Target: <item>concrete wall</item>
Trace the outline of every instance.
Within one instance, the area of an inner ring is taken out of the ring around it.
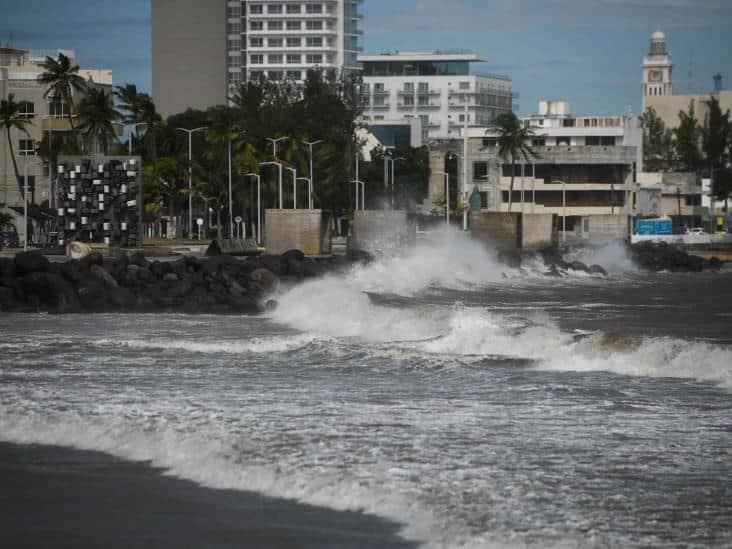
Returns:
[[[320,210],[266,209],[265,216],[266,254],[279,254],[292,249],[298,249],[308,256],[331,254],[331,238],[329,214]]]
[[[472,237],[488,243],[502,250],[511,250],[520,249],[521,245],[520,222],[521,213],[485,212],[474,212],[470,214],[470,227]]]
[[[583,225],[586,218],[589,230],[590,231],[584,232],[584,227],[582,227],[582,238],[595,244],[599,244],[628,237],[628,218],[623,215],[594,215],[583,219]]]
[[[351,242],[351,247],[356,250],[371,252],[379,252],[414,245],[416,240],[416,221],[409,216],[405,210],[366,210],[355,212],[353,235]]]
[[[523,250],[542,250],[553,246],[554,214],[532,214],[524,213],[521,218],[521,246]]]
[[[227,2],[223,0],[209,0],[205,3],[198,0],[151,0],[152,51],[152,92],[158,111],[165,117],[191,108],[202,109],[227,102]]]

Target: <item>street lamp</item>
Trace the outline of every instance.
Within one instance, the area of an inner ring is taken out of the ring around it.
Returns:
[[[232,165],[231,150],[232,140],[231,136],[227,136],[228,158],[228,195],[229,209],[230,239],[233,239],[234,233],[233,203],[232,190]],[[246,134],[246,131],[242,130],[243,131],[237,132],[237,136]]]
[[[273,144],[273,154],[275,161],[278,160],[277,155],[277,143],[282,140],[286,140],[290,138],[286,136],[281,136],[283,137],[275,138],[270,138],[266,137],[265,139]]]
[[[394,199],[395,177],[395,162],[398,161],[405,160],[405,157],[398,157],[394,158],[389,158],[388,161],[391,162],[391,196],[390,200],[391,204],[391,210],[394,206]]]
[[[450,226],[449,225],[450,221],[449,204],[449,173],[440,171],[434,172],[438,174],[443,174],[445,177],[445,183],[446,189],[445,194],[446,200],[445,209],[446,225]]]
[[[308,189],[308,203],[309,209],[313,209],[313,205],[311,196],[314,186],[313,161],[313,146],[320,143],[323,143],[323,140],[317,140],[311,142],[303,141],[304,144],[308,145],[309,149],[309,173],[310,179]]]
[[[563,244],[566,243],[566,183],[563,181],[556,180],[551,183],[560,183],[562,186],[562,219],[563,217],[562,226],[562,240]]]
[[[261,244],[261,185],[261,179],[260,175],[252,172],[244,173],[244,177],[252,177],[256,178],[257,186],[257,242]]]
[[[208,127],[200,127],[195,129],[177,128],[175,129],[179,131],[183,131],[188,133],[188,156],[189,164],[188,171],[189,175],[188,182],[189,196],[188,213],[189,213],[188,217],[189,239],[193,238],[192,204],[192,134],[196,132],[206,130]]]
[[[283,209],[283,191],[282,170],[283,166],[280,162],[274,161],[267,162],[263,162],[259,164],[260,166],[269,165],[277,165],[279,172],[279,209]]]
[[[349,182],[356,184],[355,203],[355,210],[357,211],[359,208],[359,184],[361,187],[361,210],[365,210],[365,182],[357,179]]]
[[[285,169],[293,173],[293,209],[297,209],[297,172],[295,168],[289,167],[285,167]]]
[[[24,165],[24,189],[23,193],[24,197],[24,251],[27,251],[28,239],[28,178],[27,169],[29,164],[35,164],[39,166],[43,165],[36,161],[37,162],[26,161]]]
[[[311,180],[310,178],[302,177],[297,177],[298,182],[299,181],[303,181],[307,182],[308,186],[307,185],[308,193],[308,203],[310,206],[312,205],[311,200]],[[308,208],[312,210],[312,207]]]

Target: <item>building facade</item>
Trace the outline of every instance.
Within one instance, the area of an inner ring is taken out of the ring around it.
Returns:
[[[663,121],[666,127],[672,129],[679,126],[679,111],[689,111],[689,107],[693,102],[696,117],[702,124],[708,112],[707,102],[713,96],[719,101],[722,112],[728,109],[732,109],[732,91],[722,89],[722,81],[720,76],[715,77],[713,87],[709,92],[677,94],[674,89],[672,57],[667,48],[667,37],[662,31],[656,31],[651,35],[649,51],[642,64],[642,79],[641,90],[643,109],[644,113],[648,107],[652,107]]]
[[[191,107],[201,109],[225,102],[242,82],[262,78],[302,82],[308,69],[315,68],[354,71],[358,70],[357,55],[361,48],[361,14],[358,9],[363,0],[288,0],[214,0],[204,3],[194,0],[152,0],[153,96],[162,115],[167,116]]]
[[[44,71],[39,65],[48,56],[55,58],[60,52],[69,57],[75,63],[75,52],[66,50],[35,51],[5,47],[0,49],[0,99],[6,100],[12,94],[16,103],[21,103],[24,114],[29,123],[26,127],[27,133],[11,128],[10,136],[19,171],[24,184],[26,173],[28,177],[28,199],[31,204],[50,203],[53,184],[48,168],[37,155],[37,148],[41,141],[47,140],[52,132],[67,132],[71,130],[68,118],[69,104],[53,105],[45,95],[47,86],[39,82],[38,78]],[[17,208],[23,208],[23,198],[15,175],[5,130],[0,137],[0,208],[18,214]],[[113,83],[112,70],[80,69],[79,74],[91,85],[111,89]],[[23,226],[16,222],[22,238]],[[75,97],[77,105],[80,98]]]
[[[583,238],[590,234],[592,224],[603,226],[603,233],[627,234],[629,217],[632,213],[632,193],[634,189],[635,174],[642,156],[642,132],[637,117],[631,114],[619,116],[573,116],[566,101],[541,101],[536,115],[522,118],[520,122],[534,131],[531,146],[537,157],[526,160],[517,159],[514,176],[514,186],[510,201],[512,212],[556,214],[560,220],[559,226]],[[483,127],[469,130],[467,162],[462,162],[464,143],[460,140],[445,141],[431,151],[431,176],[428,203],[444,201],[445,178],[440,173],[452,170],[452,183],[459,191],[452,199],[461,205],[474,204],[487,211],[508,211],[512,166],[498,155],[498,138]],[[481,201],[469,199],[477,192]],[[457,154],[460,161],[446,160]]]
[[[411,118],[420,118],[423,143],[435,139],[447,139],[461,136],[464,128],[487,127],[498,114],[515,109],[511,80],[504,76],[471,74],[471,64],[485,60],[473,52],[459,51],[437,51],[429,53],[389,53],[373,55],[360,55],[358,59],[363,69],[362,108],[362,122],[377,126],[385,121],[402,121]]]

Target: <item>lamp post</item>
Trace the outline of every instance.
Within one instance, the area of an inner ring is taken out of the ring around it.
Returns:
[[[311,200],[311,182],[310,178],[302,177],[297,177],[296,180],[299,181],[303,181],[307,182],[308,196],[308,205],[310,206],[312,205]],[[308,208],[312,210],[312,207]]]
[[[189,176],[188,181],[189,196],[188,213],[188,219],[189,239],[193,238],[192,204],[192,134],[196,132],[206,130],[208,127],[200,127],[195,129],[177,128],[175,130],[186,132],[188,135],[188,158],[189,162],[188,171]]]
[[[445,209],[446,225],[450,226],[449,225],[450,221],[449,204],[449,173],[445,172],[438,171],[437,174],[443,174],[445,177],[445,183],[446,189],[445,194],[446,200]]]
[[[271,142],[273,145],[273,155],[276,162],[278,160],[277,155],[277,143],[282,140],[286,140],[290,138],[286,136],[281,136],[283,137],[275,138],[265,138],[266,140]]]
[[[27,251],[28,239],[28,177],[27,170],[29,164],[33,163],[37,165],[41,165],[37,162],[26,161],[24,165],[24,189],[23,193],[24,197],[24,251]]]
[[[141,125],[148,125],[148,123],[146,122],[137,122],[139,123],[134,123],[126,124],[125,126],[133,128],[136,132],[137,131],[137,127]],[[128,142],[128,155],[132,157],[132,131],[130,131]]]
[[[309,209],[313,209],[312,196],[314,185],[313,162],[313,146],[320,143],[323,143],[323,140],[318,140],[310,142],[303,141],[304,144],[308,145],[309,149],[309,175],[310,179],[308,185],[308,205]]]
[[[283,186],[282,188],[283,183],[282,176],[283,166],[280,162],[274,161],[267,162],[263,162],[259,164],[260,166],[269,165],[277,165],[279,172],[279,209],[283,209]]]
[[[566,243],[566,183],[563,181],[556,180],[558,181],[552,181],[552,183],[561,183],[562,187],[562,219],[563,217],[562,226],[562,240],[563,244]]]
[[[232,159],[231,154],[232,136],[227,136],[228,168],[228,199],[229,211],[230,239],[233,239],[234,233],[233,203],[232,188]],[[237,136],[246,134],[246,131],[239,131]]]
[[[297,209],[297,186],[296,188],[297,180],[297,172],[295,168],[287,167],[284,168],[292,173],[293,177],[293,209]]]
[[[390,200],[391,208],[392,210],[394,206],[394,198],[393,196],[395,184],[395,162],[405,159],[402,157],[391,158],[389,157],[385,157],[385,164],[387,167],[390,162],[391,164],[391,196]],[[388,175],[388,167],[385,173]]]
[[[357,179],[355,180],[351,180],[350,183],[354,183],[356,187],[355,196],[355,210],[358,211],[360,202],[361,206],[361,210],[365,210],[365,182]],[[359,184],[361,187],[360,193],[361,199],[359,202]]]
[[[252,172],[244,174],[244,177],[252,177],[256,178],[257,186],[257,242],[261,244],[261,185],[261,179],[260,175]]]

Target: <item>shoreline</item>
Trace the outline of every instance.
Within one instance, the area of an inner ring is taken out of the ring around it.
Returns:
[[[254,492],[205,488],[191,481],[164,475],[165,471],[143,462],[126,461],[104,453],[56,446],[0,442],[0,474],[3,479],[0,495],[0,526],[5,544],[15,547],[110,547],[171,546],[182,547],[333,548],[356,549],[379,548],[415,548],[420,545],[399,536],[402,525],[379,517],[356,512],[338,511],[270,497]]]

